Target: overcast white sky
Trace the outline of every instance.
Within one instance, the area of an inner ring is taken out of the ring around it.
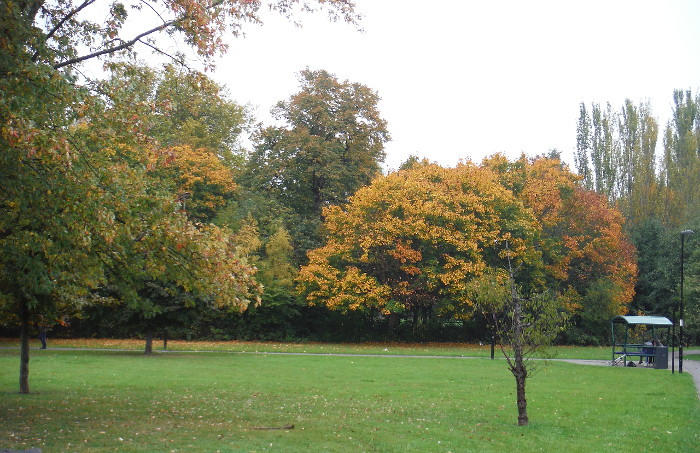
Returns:
[[[297,73],[306,67],[329,70],[340,79],[366,84],[381,95],[380,111],[388,123],[393,140],[387,144],[385,168],[396,168],[412,153],[450,167],[467,157],[477,161],[497,151],[512,156],[541,154],[555,147],[572,167],[579,103],[609,102],[618,109],[627,97],[636,102],[650,99],[655,115],[665,124],[669,115],[673,88],[700,89],[700,2],[695,0],[677,1],[610,0],[566,1],[478,1],[356,0],[357,9],[363,16],[364,34],[344,23],[331,23],[321,14],[303,17],[304,28],[296,28],[281,18],[267,17],[263,27],[247,26],[245,38],[231,39],[229,52],[221,58],[213,78],[227,85],[236,101],[257,106],[257,117],[268,123],[270,107],[299,90]]]

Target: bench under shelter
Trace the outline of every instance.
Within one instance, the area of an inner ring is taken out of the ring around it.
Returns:
[[[670,330],[673,324],[668,318],[660,316],[616,316],[611,319],[612,347],[612,365],[622,364],[626,365],[630,359],[644,360],[647,365],[653,364],[654,368],[668,369],[668,343],[671,339]],[[658,345],[648,344],[657,343]]]

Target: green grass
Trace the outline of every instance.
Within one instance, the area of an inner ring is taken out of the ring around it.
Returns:
[[[362,354],[385,355],[420,355],[468,357],[490,357],[490,345],[430,343],[415,343],[411,344],[401,343],[301,343],[252,342],[238,341],[169,341],[167,350],[172,351],[268,352],[285,352],[323,354]],[[53,339],[49,338],[49,348],[79,348],[144,350],[144,340],[104,339]],[[588,359],[611,360],[611,347],[581,347],[559,346],[543,351],[542,356],[570,359]],[[19,347],[19,339],[0,338],[0,347]],[[162,340],[158,340],[152,345],[157,351],[163,348]],[[39,347],[39,340],[31,340],[31,347]],[[502,354],[497,346],[495,351],[496,357]]]
[[[46,452],[158,451],[247,452],[449,452],[556,451],[579,452],[700,451],[700,404],[690,376],[649,369],[586,366],[557,362],[539,363],[539,370],[528,382],[530,427],[516,427],[514,380],[502,360],[475,359],[248,354],[179,352],[146,356],[139,352],[31,350],[30,375],[31,395],[17,395],[18,350],[0,349],[0,448],[40,447]],[[257,430],[253,427],[278,427],[294,423],[294,430]]]

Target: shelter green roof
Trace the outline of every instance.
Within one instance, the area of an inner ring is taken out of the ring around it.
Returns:
[[[628,324],[635,325],[665,326],[672,326],[673,324],[668,318],[660,316],[617,316],[612,318],[611,322]]]

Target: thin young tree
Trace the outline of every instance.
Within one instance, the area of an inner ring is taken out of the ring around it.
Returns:
[[[516,277],[519,269],[514,267],[507,241],[505,241],[507,269],[497,269],[484,273],[480,279],[474,283],[475,299],[490,321],[498,343],[516,382],[516,392],[519,426],[529,425],[529,417],[527,412],[526,381],[537,367],[533,359],[534,353],[551,344],[564,326],[568,318],[567,312],[563,310],[556,297],[549,291],[524,296],[522,287],[517,284]]]

